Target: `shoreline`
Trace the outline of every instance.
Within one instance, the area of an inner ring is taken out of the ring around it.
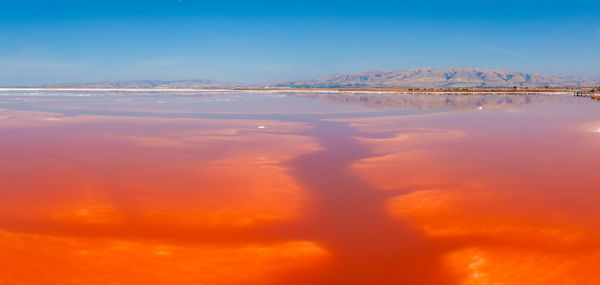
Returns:
[[[333,93],[337,94],[341,93],[358,94],[394,94],[417,95],[569,95],[589,97],[600,97],[600,93],[581,93],[581,89],[505,89],[494,89],[490,90],[478,89],[454,90],[424,90],[390,89],[356,88],[349,89],[331,88],[317,88],[311,89],[299,88],[295,89],[289,88],[90,88],[64,87],[54,87],[50,88],[0,88],[0,92],[21,91],[75,91],[98,92],[202,92],[238,92],[261,93]]]

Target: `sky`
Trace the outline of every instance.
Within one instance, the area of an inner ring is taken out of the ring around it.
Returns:
[[[523,0],[487,1],[312,1],[209,1],[175,0],[116,1],[112,0],[63,1],[1,0],[0,17],[0,86],[26,86],[62,83],[149,79],[156,80],[202,79],[249,83],[316,78],[330,74],[359,72],[377,69],[398,70],[420,67],[442,68],[451,67],[474,67],[540,73],[551,75],[600,78],[600,1],[527,1]]]

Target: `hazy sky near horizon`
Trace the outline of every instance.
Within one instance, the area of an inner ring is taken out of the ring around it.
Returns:
[[[254,82],[316,78],[327,74],[357,72],[376,69],[407,69],[417,67],[478,67],[550,74],[600,77],[600,1],[516,1],[323,1],[195,1],[191,0],[129,1],[124,0],[52,1],[3,1],[0,13],[0,86],[13,86],[90,81],[148,79],[170,80],[200,78],[241,82]]]

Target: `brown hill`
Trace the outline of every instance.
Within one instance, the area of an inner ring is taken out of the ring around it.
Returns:
[[[444,69],[416,68],[415,69],[395,71],[377,70],[359,73],[331,75],[318,79],[295,81],[276,82],[267,85],[273,87],[319,88],[378,87],[401,88],[483,88],[506,87],[543,87],[547,86],[560,87],[571,87],[594,86],[600,84],[600,81],[589,80],[578,78],[573,78],[550,76],[540,74],[516,72],[503,70],[494,70],[471,68],[448,68]]]
[[[202,79],[196,80],[180,80],[172,81],[150,80],[139,80],[117,81],[111,81],[87,83],[74,83],[47,87],[75,87],[98,88],[235,88],[250,87],[250,85],[239,83],[233,83]]]

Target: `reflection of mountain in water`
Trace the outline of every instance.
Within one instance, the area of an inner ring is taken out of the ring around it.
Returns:
[[[331,103],[358,104],[374,108],[397,108],[419,110],[468,110],[480,107],[491,108],[505,108],[530,104],[537,104],[550,103],[573,99],[564,95],[432,95],[382,94],[335,94],[312,93],[308,94],[299,94],[296,96],[301,96],[317,98]]]

